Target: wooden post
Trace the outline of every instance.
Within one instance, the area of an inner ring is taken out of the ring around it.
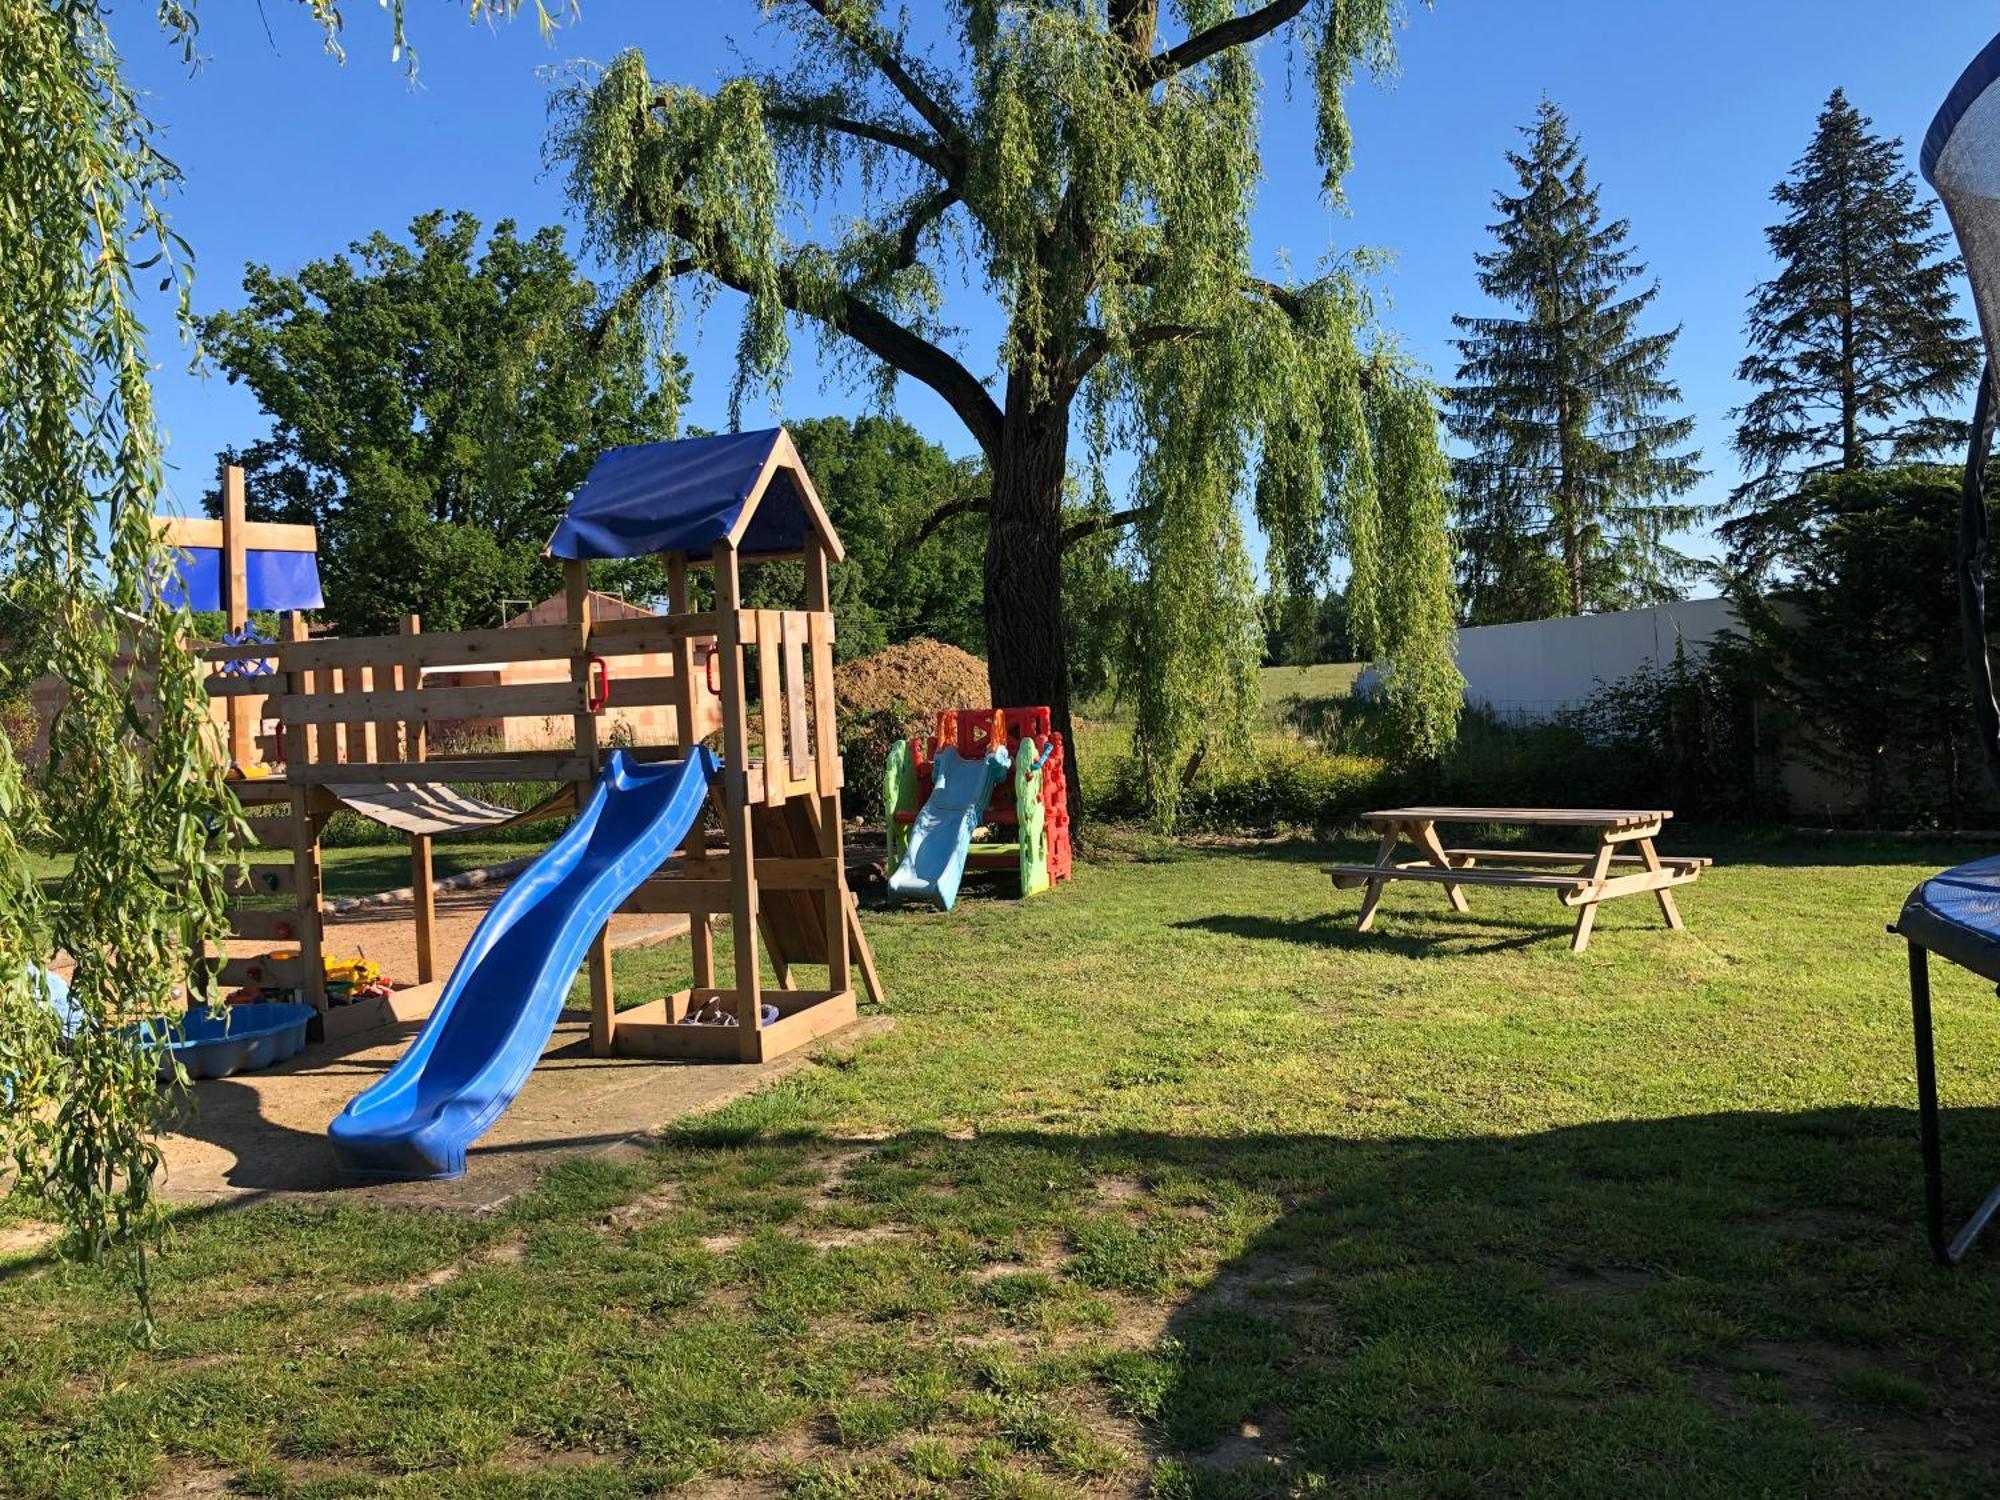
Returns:
[[[834,638],[828,555],[816,532],[809,541],[804,565],[815,704],[812,767],[817,790],[820,854],[834,861],[834,881],[825,896],[824,921],[830,991],[835,995],[852,988],[848,933],[851,905],[845,874],[840,787],[833,762],[839,753],[832,712],[831,651]],[[795,754],[802,760],[806,741],[804,729],[804,685],[802,680],[792,685],[800,704],[794,714]],[[788,640],[788,652],[796,645]]]
[[[410,836],[411,884],[418,984],[427,984],[436,980],[436,920],[432,837],[424,833]],[[425,721],[415,717],[400,726],[406,758],[413,763],[427,760],[427,737]],[[421,667],[413,662],[401,667],[401,689],[416,692],[421,686]],[[421,618],[413,613],[402,616],[399,633],[406,636],[421,634]],[[393,690],[397,685],[397,668],[377,667],[377,684]],[[392,721],[378,724],[378,744],[396,742],[398,728]]]
[[[293,832],[293,868],[298,927],[301,998],[322,1015],[326,1007],[325,975],[323,961],[323,896],[320,858],[318,788],[310,784],[293,784],[289,793]],[[287,766],[305,766],[312,762],[311,745],[305,725],[287,725],[284,732]],[[288,611],[282,620],[281,637],[284,643],[300,643],[307,637],[303,617],[298,611]],[[288,670],[282,675],[285,693],[303,693],[308,674]]]
[[[672,660],[674,680],[675,736],[684,756],[694,755],[697,744],[697,693],[695,678],[698,649],[692,637],[680,636],[674,641]],[[692,988],[705,990],[714,986],[714,946],[710,912],[689,913],[689,942],[692,964]],[[692,610],[686,554],[677,552],[668,557],[668,601],[671,614],[687,614]],[[704,820],[697,816],[681,846],[684,872],[705,858]]]
[[[593,1056],[608,1057],[614,1053],[616,1025],[615,998],[610,959],[609,924],[594,936],[587,962],[590,990],[590,1043]],[[572,629],[572,680],[588,691],[591,676],[590,643],[592,624],[587,562],[572,558],[564,563],[566,618]],[[576,784],[578,815],[588,805],[599,769],[599,741],[596,715],[580,707],[574,717],[574,749],[584,762],[586,776]]]
[[[228,464],[223,471],[221,602],[228,632],[241,632],[248,624],[245,476],[242,467]],[[247,770],[255,761],[255,727],[247,712],[248,702],[234,695],[226,700],[227,752],[231,761]]]
[[[715,542],[712,555],[715,590],[724,748],[722,776],[725,836],[730,850],[731,914],[741,1059],[760,1062],[762,1049],[761,979],[758,952],[758,899],[747,759],[748,724],[741,614],[742,603],[737,551],[727,539]]]

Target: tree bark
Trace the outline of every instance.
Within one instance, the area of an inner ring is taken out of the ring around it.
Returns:
[[[1054,730],[1063,736],[1067,803],[1073,833],[1081,828],[1078,753],[1071,720],[1067,650],[1061,601],[1063,537],[1062,501],[1066,476],[1069,413],[1066,401],[1035,398],[1026,376],[1010,373],[1000,439],[994,461],[984,563],[985,613],[990,689],[995,707],[1048,705]]]

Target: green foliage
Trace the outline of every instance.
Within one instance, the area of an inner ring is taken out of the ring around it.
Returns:
[[[1785,590],[1767,595],[1740,583],[1732,592],[1747,636],[1744,663],[1792,722],[1778,729],[1793,754],[1861,794],[1861,812],[1873,823],[1914,820],[1954,826],[1968,806],[1984,801],[1962,654],[1956,568],[1960,473],[1945,466],[1909,465],[1808,479],[1801,497],[1816,520],[1797,533],[1790,550],[1794,576]]]
[[[1391,0],[1323,0],[1241,16],[1217,0],[1170,6],[1184,41],[1157,46],[1158,7],[964,1],[952,9],[954,48],[914,53],[901,20],[872,2],[825,5],[782,0],[765,8],[794,44],[784,67],[727,78],[711,94],[653,81],[637,52],[572,81],[560,98],[550,150],[594,239],[668,335],[684,313],[673,288],[685,278],[695,305],[725,286],[747,297],[737,396],[769,387],[788,366],[790,312],[816,331],[828,368],[888,395],[900,375],[929,384],[965,423],[987,461],[986,642],[996,681],[1047,694],[1064,723],[1071,683],[1103,684],[1119,657],[1144,665],[1132,678],[1153,813],[1172,818],[1185,749],[1212,738],[1241,738],[1261,636],[1237,499],[1252,488],[1281,587],[1318,593],[1338,552],[1351,561],[1356,639],[1383,657],[1403,753],[1422,758],[1450,743],[1460,686],[1449,656],[1452,598],[1435,395],[1376,329],[1357,260],[1330,263],[1310,281],[1281,285],[1256,272],[1247,233],[1259,180],[1260,81],[1248,44],[1281,28],[1311,63],[1324,189],[1334,194],[1352,151],[1341,95],[1356,68],[1388,66],[1399,9]],[[1001,399],[951,353],[942,287],[962,279],[983,286],[1002,307]],[[1125,524],[1133,527],[1129,590],[1101,555],[1071,589],[1061,555]],[[824,240],[792,240],[787,209],[836,211],[845,229]],[[1071,437],[1083,445],[1089,526],[1064,504]],[[1113,506],[1103,476],[1114,451],[1137,458],[1129,504]],[[1084,639],[1089,663],[1073,674],[1064,635]],[[868,211],[849,217],[856,185]]]
[[[165,226],[158,200],[175,176],[123,75],[99,4],[0,0],[0,67],[8,102],[0,114],[0,199],[29,231],[9,235],[0,277],[0,577],[7,577],[15,640],[7,668],[24,679],[52,673],[67,694],[51,725],[46,796],[31,803],[15,756],[0,742],[0,1148],[87,1256],[130,1247],[143,1306],[148,1282],[144,1246],[162,1222],[151,1190],[159,1109],[158,1053],[126,1032],[132,1022],[173,1013],[197,945],[223,932],[221,866],[239,827],[214,754],[200,667],[183,647],[189,617],[163,608],[154,585],[164,564],[150,527],[162,463],[132,285],[142,273],[185,295],[184,248]],[[81,1016],[74,1036],[62,1039],[30,983],[27,965],[60,949],[76,959],[70,994]],[[20,841],[30,826],[74,856],[67,873],[48,887],[33,880]],[[171,886],[148,873],[173,871]]]
[[[1765,233],[1778,273],[1752,292],[1748,329],[1750,348],[1736,375],[1758,391],[1741,410],[1734,444],[1747,479],[1730,497],[1735,517],[1721,528],[1737,569],[1756,579],[1774,565],[1791,565],[1795,548],[1812,545],[1801,534],[1800,494],[1811,475],[1929,457],[1965,441],[1965,426],[1949,412],[1980,370],[1979,341],[1957,309],[1963,268],[1935,220],[1937,204],[1902,164],[1901,142],[1879,135],[1837,88],[1818,115],[1813,140],[1771,196],[1785,216]]]
[[[1303,666],[1350,661],[1354,655],[1349,628],[1348,608],[1344,591],[1335,587],[1316,600],[1309,595],[1283,595],[1274,590],[1266,593],[1262,606],[1264,642],[1263,666]]]
[[[1473,625],[1641,606],[1674,597],[1695,565],[1668,545],[1668,536],[1695,523],[1698,508],[1674,502],[1702,478],[1698,452],[1676,452],[1694,433],[1693,417],[1658,414],[1680,402],[1679,389],[1664,373],[1679,329],[1641,335],[1635,325],[1659,292],[1657,282],[1630,291],[1646,269],[1632,258],[1627,220],[1604,221],[1577,141],[1562,110],[1545,98],[1527,135],[1530,148],[1507,155],[1521,191],[1495,195],[1497,248],[1477,255],[1481,290],[1518,312],[1515,317],[1457,316],[1460,384],[1451,392],[1450,427],[1474,451],[1455,464],[1465,618]]]
[[[471,214],[432,212],[414,219],[406,243],[380,233],[287,276],[258,265],[245,270],[245,306],[205,318],[202,330],[231,381],[247,384],[273,419],[270,436],[225,459],[244,463],[252,515],[318,526],[329,619],[342,633],[389,633],[405,612],[420,613],[428,628],[446,630],[503,624],[504,601],[540,601],[560,588],[560,570],[541,553],[571,494],[605,446],[670,437],[686,380],[680,368],[656,369],[638,319],[619,309],[601,313],[597,290],[576,268],[556,227],[522,237],[503,219],[485,237]],[[598,586],[643,591],[656,584],[656,568],[598,569]]]

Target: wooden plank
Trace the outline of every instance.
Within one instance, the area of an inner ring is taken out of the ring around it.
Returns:
[[[246,550],[298,552],[317,552],[316,529],[310,524],[246,521],[243,526],[243,539]],[[166,544],[183,549],[224,549],[224,524],[220,519],[167,517],[159,519],[158,535]]]
[[[242,897],[289,896],[296,891],[294,870],[291,864],[258,863],[226,872],[223,885],[225,895],[232,898]]]
[[[759,703],[763,756],[761,787],[755,800],[768,804],[784,801],[784,720],[782,712],[781,658],[782,650],[781,629],[776,611],[757,611],[754,616],[758,621]]]
[[[297,942],[301,928],[300,915],[295,908],[274,909],[232,908],[228,917],[232,939],[284,944]]]
[[[244,473],[240,465],[230,464],[223,471],[222,562],[222,605],[228,633],[241,636],[246,630],[248,619],[247,544],[245,535],[247,522]],[[225,704],[227,754],[231,764],[246,768],[255,761],[254,730],[241,704],[232,699]]]
[[[661,876],[648,880],[637,887],[621,908],[623,912],[649,914],[699,914],[727,912],[730,908],[731,886],[726,878],[698,879]]]
[[[419,983],[431,983],[436,977],[436,898],[432,838],[426,834],[410,835],[411,884],[417,977]]]
[[[1432,863],[1442,869],[1451,870],[1452,862],[1446,854],[1433,823],[1425,821],[1410,825],[1409,830],[1419,848],[1424,851]],[[1469,905],[1459,883],[1447,882],[1443,888],[1454,909],[1461,913],[1469,912]]]
[[[649,676],[636,678],[617,677],[612,680],[609,708],[620,709],[655,706],[674,706],[678,704],[680,689],[676,678],[669,676]]]
[[[765,998],[781,1008],[781,1018],[748,1037],[756,1044],[754,1057],[742,1058],[744,1037],[743,1028],[676,1024],[692,1003],[702,1003],[712,996],[737,1002],[735,992],[708,987],[686,992],[621,1013],[617,1047],[622,1056],[767,1062],[855,1021],[857,1012],[853,992],[808,991],[774,992]]]
[[[816,790],[821,797],[830,797],[839,792],[841,784],[838,730],[832,657],[832,616],[817,610],[809,618],[814,726],[814,750]]]
[[[367,784],[384,782],[422,784],[445,782],[545,781],[578,781],[589,775],[587,760],[576,755],[544,752],[501,752],[479,757],[437,759],[419,763],[351,763],[313,764],[288,768],[288,781],[301,784]]]
[[[569,625],[507,627],[463,632],[431,632],[409,635],[317,639],[283,647],[280,660],[287,669],[313,670],[362,664],[388,658],[405,667],[479,665],[569,657],[573,639]]]
[[[276,960],[260,955],[254,957],[231,959],[220,964],[215,971],[217,985],[226,991],[252,985],[269,988],[295,989],[303,987],[303,978],[308,971],[302,958]]]
[[[717,542],[712,550],[721,676],[720,704],[724,743],[722,786],[724,838],[734,857],[730,914],[739,1024],[736,1030],[741,1060],[761,1061],[762,985],[757,935],[759,896],[751,864],[753,841],[749,775],[747,769],[748,712],[744,678],[744,650],[738,634],[743,616],[739,568],[733,542]]]
[[[274,695],[282,691],[281,679],[274,676],[243,677],[211,675],[203,682],[209,698],[234,699]]]
[[[1579,890],[1588,876],[1505,870],[1445,869],[1427,861],[1406,861],[1386,866],[1356,864],[1321,867],[1338,888],[1351,889],[1380,882],[1409,881],[1448,885],[1457,884],[1566,890]]]
[[[1692,883],[1700,877],[1698,870],[1679,875],[1664,871],[1643,871],[1628,875],[1611,877],[1603,881],[1601,888],[1580,884],[1574,897],[1565,897],[1565,905],[1579,905],[1586,901],[1601,901],[1650,892],[1663,892],[1672,887]]]
[[[291,815],[246,817],[249,830],[248,847],[265,850],[289,850],[293,848],[296,834],[296,825]]]
[[[676,738],[695,724],[695,641],[691,635],[677,639],[671,651],[677,692],[674,701]],[[693,984],[697,987],[712,987],[714,980],[713,934],[705,913],[691,922],[688,936]],[[686,557],[676,553],[668,559],[668,607],[674,617],[689,617],[691,600]],[[704,818],[696,817],[681,843],[684,875],[693,879],[706,873]]]
[[[268,644],[217,645],[200,646],[191,653],[200,660],[211,663],[223,663],[270,658],[275,662],[279,655],[279,646]]]
[[[376,716],[371,713],[357,718],[361,704],[379,696],[372,691],[371,669],[364,664],[342,669],[338,675],[339,692],[349,703],[342,717],[344,758],[351,762],[388,761],[396,757],[371,753],[370,745],[370,725]]]
[[[1506,848],[1496,849],[1450,847],[1445,852],[1457,863],[1468,860],[1489,864],[1516,863],[1553,863],[1579,865],[1593,857],[1593,850],[1539,851]],[[1663,856],[1655,856],[1666,866],[1710,867],[1713,863],[1713,858],[1702,856]],[[1611,860],[1614,865],[1636,865],[1646,863],[1642,853],[1614,853]]]
[[[280,738],[283,757],[287,764],[288,779],[302,769],[311,758],[308,731],[304,726],[280,725]],[[302,615],[296,611],[287,611],[280,620],[280,641],[287,646],[305,640],[305,626]],[[281,691],[288,695],[303,692],[308,677],[304,672],[281,670],[276,679],[282,685]]]
[[[683,640],[715,636],[718,618],[713,611],[597,621],[593,623],[592,648],[597,654],[608,657],[638,654],[666,653]]]
[[[760,886],[775,890],[812,891],[832,891],[839,882],[841,871],[839,860],[827,857],[759,857],[754,862],[756,879]]]
[[[1655,890],[1659,907],[1670,930],[1682,930],[1684,925],[1670,891],[1662,887]],[[1673,868],[1660,859],[1649,837],[1638,841],[1643,861],[1649,871],[1658,874],[1665,868]],[[1700,871],[1698,865],[1687,875],[1691,879]]]
[[[1587,879],[1589,888],[1584,892],[1572,940],[1572,952],[1580,954],[1587,949],[1594,923],[1599,902],[1602,898],[1609,863],[1613,850],[1608,838],[1599,848],[1593,861]],[[1566,904],[1571,904],[1569,898],[1564,897]]]
[[[1358,920],[1357,931],[1366,932],[1371,928],[1386,886],[1386,880],[1379,874],[1366,880],[1366,890]],[[1374,867],[1378,872],[1391,865],[1394,853],[1403,835],[1404,824],[1392,821],[1381,830]]]
[[[797,611],[786,611],[779,617],[784,663],[784,697],[787,721],[786,764],[788,784],[806,781],[811,774],[811,759],[807,731],[807,708],[805,674],[805,651],[808,633],[807,614]],[[772,753],[767,745],[767,760]]]
[[[387,762],[406,758],[402,745],[402,720],[395,715],[376,718],[372,727],[374,752],[371,759]],[[404,684],[399,681],[399,667],[391,659],[370,664],[370,689],[379,694],[394,694],[404,687],[415,688],[420,685],[415,681]]]
[[[581,713],[585,700],[584,689],[575,681],[389,691],[324,691],[287,696],[277,703],[277,716],[282,724],[359,725],[373,720],[390,719],[426,723],[469,719],[566,716]],[[351,741],[349,759],[367,759],[353,755]]]
[[[292,797],[292,817],[300,833],[293,850],[295,898],[301,921],[298,944],[303,974],[299,987],[301,998],[323,1014],[326,1008],[325,976],[322,965],[323,943],[323,885],[319,837],[322,795],[313,786],[294,786]]]
[[[1671,819],[1672,811],[1623,809],[1440,806],[1400,808],[1372,811],[1362,815],[1369,821],[1485,822],[1536,826],[1619,827]]]

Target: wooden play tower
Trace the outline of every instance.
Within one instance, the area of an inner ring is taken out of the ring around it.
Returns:
[[[597,933],[588,958],[591,1048],[596,1054],[764,1062],[855,1019],[857,979],[879,999],[879,987],[846,881],[829,570],[844,551],[788,433],[776,430],[614,449],[600,457],[549,545],[563,565],[568,617],[560,624],[424,634],[412,618],[398,636],[309,639],[298,614],[287,614],[279,642],[208,648],[216,696],[241,695],[253,679],[282,732],[283,772],[238,787],[246,806],[276,805],[282,813],[254,818],[260,847],[290,849],[290,864],[249,866],[234,921],[239,939],[279,939],[296,954],[222,962],[216,982],[292,988],[319,1008],[329,1035],[357,1029],[327,1003],[321,968],[325,909],[319,871],[320,837],[329,815],[342,806],[410,833],[420,973],[381,1020],[422,1016],[444,985],[432,971],[431,838],[496,827],[524,816],[465,795],[464,783],[545,781],[586,802],[610,749],[600,718],[613,705],[671,707],[675,743],[622,748],[641,761],[687,758],[719,715],[720,769],[709,785],[709,814],[619,909],[688,916],[691,984],[623,1011],[615,1003],[608,928]],[[668,574],[668,614],[595,621],[586,572],[592,559],[659,556]],[[513,718],[569,719],[574,733],[568,748],[435,754],[426,731],[435,722]],[[804,598],[800,609],[744,608],[744,570],[781,559],[802,565]],[[427,672],[519,662],[564,662],[566,679],[471,688],[427,684]],[[728,916],[732,951],[720,972],[711,919]],[[667,672],[627,677],[618,664],[636,657],[669,663]],[[257,658],[273,670],[246,680],[239,664]],[[713,586],[697,600],[703,569]]]

